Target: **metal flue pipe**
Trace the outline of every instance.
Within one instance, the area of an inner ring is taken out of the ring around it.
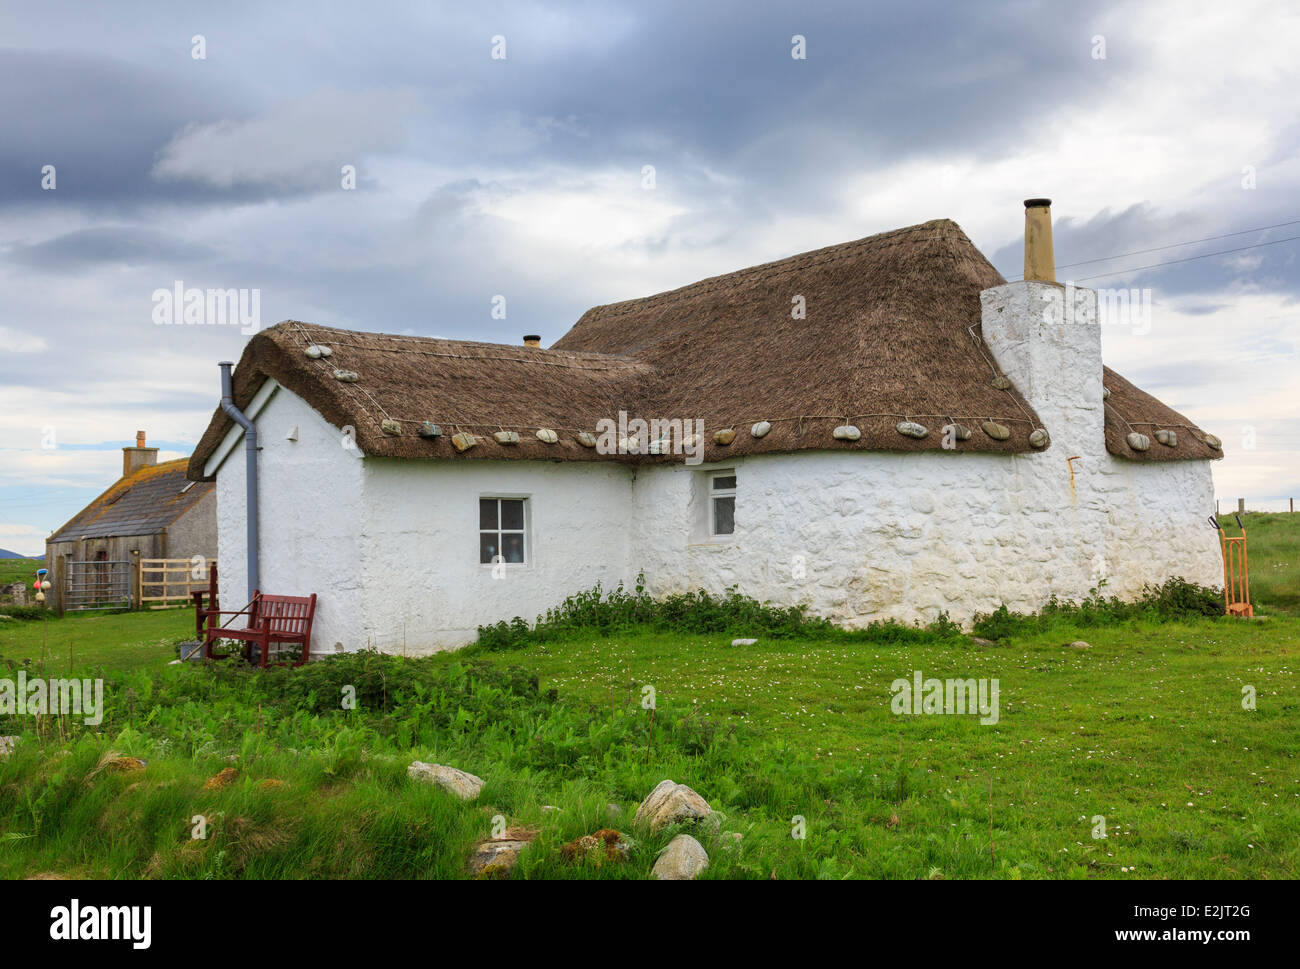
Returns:
[[[244,431],[246,456],[246,522],[247,576],[248,602],[252,601],[255,593],[260,587],[260,568],[258,542],[259,530],[258,479],[258,451],[256,425],[234,404],[232,374],[233,362],[225,361],[218,364],[221,371],[221,409]]]

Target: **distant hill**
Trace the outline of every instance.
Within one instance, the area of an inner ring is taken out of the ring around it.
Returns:
[[[0,559],[12,559],[29,558],[29,556],[25,556],[5,549],[0,549]]]

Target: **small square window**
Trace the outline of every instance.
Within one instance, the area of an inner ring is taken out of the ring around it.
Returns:
[[[526,561],[525,499],[481,498],[479,502],[480,564],[494,564],[500,562],[523,565]]]
[[[710,475],[709,512],[709,536],[723,536],[735,534],[735,515],[737,480],[734,470],[724,470]]]

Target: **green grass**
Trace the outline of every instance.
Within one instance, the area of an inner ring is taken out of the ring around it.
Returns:
[[[0,658],[19,662],[30,661],[33,668],[40,669],[43,657],[50,675],[61,675],[72,669],[89,669],[102,666],[109,669],[126,670],[158,666],[176,657],[175,643],[194,637],[194,615],[191,609],[116,613],[67,614],[61,618],[52,614],[43,620],[0,619]]]
[[[18,581],[23,581],[30,587],[31,583],[35,581],[35,574],[36,570],[44,567],[44,559],[30,558],[8,559],[0,559],[0,586],[11,584]]]
[[[513,877],[644,878],[673,830],[653,835],[631,828],[636,803],[665,776],[690,785],[726,816],[719,829],[744,834],[737,846],[692,828],[711,854],[707,878],[1300,878],[1300,615],[1292,614],[1299,524],[1284,516],[1250,516],[1253,595],[1265,617],[1251,621],[1094,606],[1001,624],[1007,637],[984,647],[940,624],[925,631],[893,626],[850,636],[716,599],[673,621],[697,629],[760,621],[770,633],[751,646],[731,646],[736,633],[614,625],[601,631],[555,625],[538,638],[509,630],[468,651],[416,660],[357,653],[272,673],[166,665],[193,627],[189,611],[69,617],[47,623],[49,671],[63,674],[69,644],[79,669],[105,668],[106,718],[95,730],[68,718],[0,717],[0,733],[22,735],[14,754],[0,759],[0,878],[41,874],[113,878],[466,877],[465,860],[496,817],[541,830]],[[917,670],[926,677],[997,678],[1000,686],[997,724],[981,725],[977,716],[909,716],[891,712],[891,684]],[[564,843],[606,825],[628,832],[638,845],[624,864],[573,866],[558,851]],[[414,759],[455,765],[487,780],[479,800],[467,804],[405,777]],[[0,622],[0,657],[40,665],[40,622]],[[147,760],[142,771],[118,773],[104,767],[117,755]],[[225,789],[205,790],[207,780],[232,765],[240,776]],[[636,620],[644,604],[625,598],[614,611]],[[646,685],[656,690],[654,727],[641,701]],[[355,686],[360,709],[341,710],[339,696]],[[190,837],[195,814],[208,818],[208,838]],[[578,605],[592,616],[607,616],[587,596]],[[1256,693],[1256,710],[1242,709],[1242,689]],[[794,817],[804,818],[806,838],[791,838]],[[1106,839],[1092,838],[1096,816],[1105,817]]]

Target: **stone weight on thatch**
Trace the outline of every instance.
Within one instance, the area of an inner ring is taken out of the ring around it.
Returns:
[[[418,432],[420,437],[432,439],[442,436],[443,432],[441,427],[433,422],[423,422]]]
[[[897,424],[897,429],[900,434],[917,439],[921,439],[927,436],[929,432],[925,426],[915,422],[909,421],[904,421]]]
[[[1109,388],[1103,387],[1102,396],[1104,401],[1110,398],[1111,392]]]
[[[728,428],[716,432],[713,437],[714,442],[721,446],[726,446],[733,442],[735,435],[734,429]]]
[[[1156,440],[1163,445],[1174,448],[1177,444],[1177,434],[1174,430],[1161,429],[1156,432]]]
[[[558,442],[558,435],[554,430],[547,428],[541,428],[536,431],[536,438],[546,444],[553,444]]]
[[[1039,428],[1030,433],[1029,442],[1034,448],[1042,448],[1048,445],[1050,439],[1048,433],[1045,429]]]
[[[596,445],[597,441],[594,435],[586,431],[581,431],[576,434],[577,441],[584,447],[593,449]]]
[[[990,420],[983,422],[981,426],[985,433],[992,439],[1002,441],[1009,439],[1011,432],[1009,427]]]
[[[334,378],[340,382],[351,383],[357,382],[358,378],[358,373],[348,370],[336,369],[333,374]]]
[[[1215,450],[1220,450],[1222,447],[1221,439],[1215,435],[1206,433],[1204,440],[1206,445]]]
[[[1136,432],[1130,432],[1126,439],[1129,446],[1134,450],[1142,452],[1147,451],[1149,447],[1150,441],[1146,435]]]
[[[850,441],[856,441],[860,439],[861,433],[859,429],[854,425],[845,424],[836,427],[833,431],[833,438],[837,440]]]
[[[997,375],[991,382],[992,387],[999,390],[1006,390],[1011,388],[1012,384],[1009,378],[1004,375]]]
[[[518,433],[513,431],[502,431],[494,432],[493,436],[497,443],[504,445],[514,445],[519,443],[520,437]]]
[[[463,452],[473,447],[477,444],[476,438],[471,434],[465,432],[461,432],[452,436],[451,440],[453,445],[458,452]]]
[[[955,440],[965,441],[971,438],[971,430],[962,424],[952,423],[944,426],[941,432],[945,437],[950,437]]]
[[[751,429],[751,436],[757,439],[765,437],[771,431],[771,422],[764,420],[754,424]]]
[[[328,357],[332,355],[332,351],[329,347],[316,344],[307,347],[304,354],[311,359],[318,359],[324,357]]]
[[[402,433],[402,428],[399,421],[391,419],[384,419],[381,423],[381,430],[386,434],[399,437]]]

